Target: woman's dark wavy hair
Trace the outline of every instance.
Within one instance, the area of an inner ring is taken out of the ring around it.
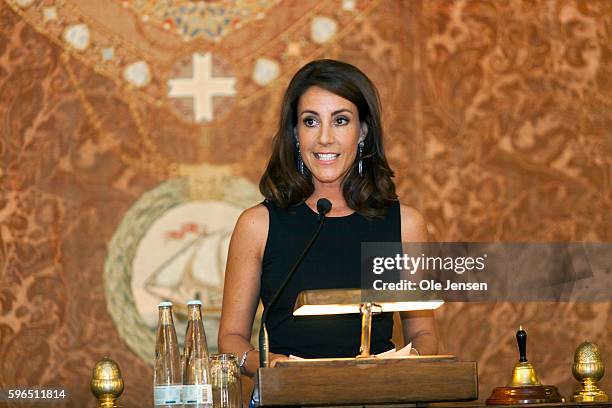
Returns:
[[[375,86],[359,69],[347,63],[326,59],[310,62],[299,70],[292,79],[285,93],[282,104],[279,127],[273,141],[273,151],[265,172],[260,180],[259,187],[264,197],[284,209],[304,201],[313,193],[314,187],[311,174],[306,167],[303,176],[297,169],[298,152],[294,132],[298,120],[297,110],[299,99],[309,88],[315,86],[324,89],[350,101],[357,106],[360,120],[366,123],[368,131],[364,143],[362,159],[362,177],[358,172],[358,155],[342,183],[343,195],[349,207],[367,217],[383,216],[392,202],[398,200],[392,179],[393,173],[384,154],[379,96]]]

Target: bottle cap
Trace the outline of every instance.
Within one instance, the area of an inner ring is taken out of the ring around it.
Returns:
[[[201,307],[202,303],[200,300],[191,300],[190,301],[189,300],[187,304],[188,306],[195,305],[200,305]]]
[[[158,307],[169,307],[173,306],[172,302],[168,301],[163,301],[158,304]]]

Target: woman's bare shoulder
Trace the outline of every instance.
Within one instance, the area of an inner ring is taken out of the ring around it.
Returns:
[[[268,210],[262,203],[260,203],[243,211],[237,221],[235,230],[248,233],[267,233],[269,221]]]
[[[424,242],[428,241],[427,223],[423,215],[415,208],[404,204],[400,204],[400,210],[402,229],[402,242]]]

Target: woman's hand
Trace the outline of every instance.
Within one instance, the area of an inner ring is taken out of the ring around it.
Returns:
[[[243,373],[249,377],[253,377],[259,367],[259,351],[255,350],[247,354],[247,358],[243,367]],[[288,356],[269,352],[269,357],[268,361],[269,367],[274,367],[278,361],[288,360],[290,358]]]
[[[269,365],[270,367],[274,367],[278,361],[290,360],[289,359],[289,357],[285,355],[272,353],[270,351],[269,356]]]

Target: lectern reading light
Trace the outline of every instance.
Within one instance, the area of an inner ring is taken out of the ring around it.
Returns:
[[[361,342],[359,358],[370,357],[370,341],[373,313],[432,310],[436,309],[441,306],[444,302],[440,300],[418,301],[396,301],[385,297],[380,293],[365,291],[358,289],[327,289],[323,290],[310,290],[301,292],[297,297],[294,312],[294,316],[317,315],[332,315],[339,314],[360,313],[362,318],[361,329]]]

